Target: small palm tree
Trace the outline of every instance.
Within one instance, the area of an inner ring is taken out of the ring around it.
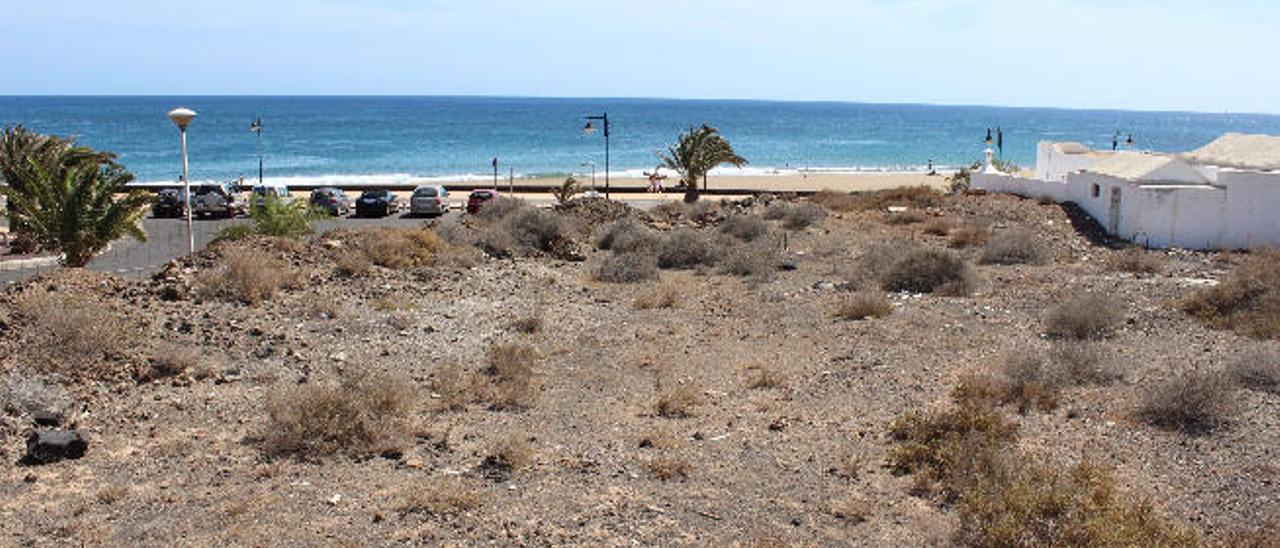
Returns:
[[[141,190],[129,190],[126,186],[135,177],[114,161],[114,155],[74,145],[70,140],[35,134],[17,128],[6,131],[4,137],[19,135],[22,139],[0,143],[0,171],[8,185],[0,190],[8,199],[9,212],[14,224],[31,237],[44,249],[61,252],[66,266],[82,267],[111,242],[127,234],[139,240],[146,240],[140,222],[151,202],[150,196]]]
[[[667,151],[658,155],[665,167],[675,170],[680,176],[685,189],[685,202],[696,202],[699,197],[698,181],[702,181],[705,189],[707,175],[711,169],[724,164],[729,164],[740,167],[749,163],[746,159],[736,154],[729,142],[720,135],[717,129],[705,124],[697,128],[691,128],[686,132],[681,133],[676,144],[669,147]]]

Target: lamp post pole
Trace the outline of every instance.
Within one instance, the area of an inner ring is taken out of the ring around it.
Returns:
[[[250,130],[256,134],[257,139],[259,162],[259,176],[258,178],[259,186],[263,186],[264,170],[262,132],[262,122],[260,117],[257,117],[251,125]]]
[[[607,112],[597,116],[586,116],[587,123],[584,127],[584,132],[588,134],[594,133],[595,129],[592,123],[594,121],[601,121],[603,128],[603,133],[605,144],[605,197],[609,200],[610,182],[610,142],[611,128]]]
[[[186,108],[177,108],[168,113],[169,118],[176,124],[180,131],[183,172],[184,194],[187,228],[189,244],[189,253],[193,254],[195,250],[192,216],[189,171],[186,134],[186,128],[195,117],[196,112]]]

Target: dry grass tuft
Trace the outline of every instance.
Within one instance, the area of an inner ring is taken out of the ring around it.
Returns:
[[[1247,352],[1236,359],[1230,366],[1230,372],[1237,382],[1243,387],[1275,394],[1280,394],[1280,352],[1269,349],[1257,349]]]
[[[937,236],[947,236],[956,226],[956,220],[948,218],[937,218],[926,222],[922,229],[922,233]]]
[[[998,233],[987,242],[980,260],[982,264],[1012,265],[1017,264],[1043,264],[1046,260],[1046,252],[1035,236],[1028,232],[1007,230]]]
[[[1016,405],[1018,412],[1024,414],[1034,409],[1047,412],[1058,407],[1062,381],[1055,368],[1039,354],[1024,351],[1012,353],[1006,356],[1001,366],[1002,396],[1002,403]]]
[[[131,491],[127,485],[115,484],[104,486],[104,487],[97,492],[94,498],[99,504],[106,505],[112,505],[125,499]]]
[[[940,206],[945,202],[945,195],[930,186],[922,186],[905,187],[876,191],[858,193],[854,195],[856,202],[855,208],[863,210],[885,210],[890,207],[897,206],[921,209]]]
[[[816,193],[809,198],[809,201],[831,211],[838,212],[847,212],[862,209],[860,200],[850,193],[840,192],[825,189]]]
[[[531,346],[521,344],[509,343],[495,345],[489,349],[486,357],[487,365],[483,372],[488,376],[487,382],[474,383],[481,394],[481,399],[491,402],[492,408],[506,410],[521,410],[533,406],[537,401],[540,392],[535,377],[537,354]]]
[[[789,384],[786,375],[773,368],[762,366],[753,366],[748,368],[749,377],[748,375],[747,387],[750,389],[775,389],[784,388]]]
[[[653,253],[659,242],[658,236],[650,229],[641,222],[629,217],[624,217],[606,226],[598,232],[596,239],[596,247],[601,250],[610,250],[617,254],[634,253],[638,252]]]
[[[202,270],[197,275],[197,284],[202,294],[208,297],[231,301],[236,301],[253,306],[272,298],[283,288],[292,282],[291,266],[283,261],[269,254],[254,248],[246,247],[228,247],[224,253],[224,263],[219,267],[209,270]]]
[[[1084,340],[1106,338],[1123,318],[1122,312],[1116,307],[1112,301],[1101,295],[1095,294],[1085,294],[1065,301],[1049,310],[1044,322],[1047,334],[1054,338]]]
[[[455,365],[446,365],[437,370],[432,379],[431,388],[439,408],[448,411],[460,411],[465,409],[472,398],[472,385],[469,379],[464,376],[461,369]]]
[[[1280,339],[1280,251],[1264,250],[1257,253],[1244,264],[1238,267],[1219,285],[1197,291],[1182,300],[1181,307],[1183,311],[1215,328],[1232,330],[1244,335],[1260,339]]]
[[[828,510],[831,515],[851,524],[859,524],[868,520],[872,512],[872,505],[866,501],[859,498],[850,497],[830,500],[828,504]]]
[[[684,418],[692,416],[695,408],[702,402],[697,388],[691,383],[685,383],[659,393],[655,402],[655,411],[658,416],[669,418]]]
[[[422,514],[430,516],[449,516],[461,514],[480,507],[484,501],[483,493],[475,486],[456,478],[440,478],[428,481],[424,486],[415,485],[408,486],[404,491],[396,508],[397,512],[403,516],[411,514]]]
[[[1166,259],[1160,252],[1148,251],[1138,247],[1131,247],[1112,255],[1106,261],[1105,266],[1108,271],[1117,272],[1125,272],[1137,275],[1152,275],[1159,274],[1165,267]]]
[[[263,437],[263,450],[270,456],[292,456],[302,460],[318,460],[331,455],[340,454],[356,458],[402,451],[410,437],[411,423],[418,401],[413,383],[403,377],[374,374],[353,374],[345,376],[333,383],[313,383],[285,388],[269,398],[265,406],[269,421]]]
[[[1065,340],[1055,342],[1049,354],[1050,361],[1058,370],[1064,381],[1078,386],[1091,384],[1098,385],[1107,385],[1121,379],[1122,375],[1104,355],[1096,344],[1086,341],[1077,341]]]
[[[29,288],[15,298],[12,312],[22,321],[13,323],[5,337],[22,336],[22,351],[12,356],[14,362],[40,372],[67,374],[71,376],[85,374],[95,375],[111,373],[105,367],[128,352],[140,338],[141,333],[133,324],[123,319],[103,303],[83,296]]]
[[[1234,383],[1224,374],[1217,371],[1179,376],[1152,387],[1146,391],[1137,411],[1138,418],[1151,425],[1162,429],[1178,431],[1189,434],[1205,434],[1226,424],[1237,408],[1229,398]]]
[[[898,212],[889,212],[883,217],[886,224],[898,226],[916,224],[922,223],[926,220],[926,216],[921,212],[914,210],[909,210]]]
[[[533,335],[541,332],[543,328],[543,318],[539,315],[533,315],[514,319],[509,326],[511,330],[528,335]]]
[[[480,466],[492,480],[506,481],[514,472],[525,468],[533,462],[534,454],[534,449],[526,439],[514,433],[510,433],[491,445],[486,453]]]
[[[642,293],[633,300],[633,307],[639,310],[660,309],[672,309],[677,307],[681,298],[681,293],[677,285],[665,285],[654,290]]]
[[[720,262],[719,271],[724,274],[742,277],[752,277],[760,279],[770,279],[775,272],[779,259],[779,249],[774,242],[762,239],[749,243],[736,245],[729,249]]]
[[[991,235],[991,228],[989,223],[979,220],[970,220],[960,224],[950,231],[950,246],[954,248],[959,248],[976,247],[986,244]]]
[[[198,371],[203,368],[204,352],[201,348],[188,345],[172,344],[164,344],[154,351],[145,366],[139,368],[135,375],[136,379],[140,382],[146,382],[181,376],[190,372]]]
[[[660,455],[652,457],[648,462],[647,466],[657,479],[664,481],[669,481],[687,478],[692,470],[692,466],[684,457],[669,455]]]
[[[334,259],[336,272],[342,277],[351,278],[356,278],[366,276],[372,269],[373,264],[368,256],[363,250],[347,248]]]
[[[406,269],[433,264],[437,254],[445,245],[444,241],[432,231],[424,229],[406,229],[384,228],[370,231],[363,231],[357,245],[364,253],[369,261],[379,266],[394,269]]]
[[[794,206],[789,209],[783,219],[782,224],[784,228],[795,231],[802,230],[818,224],[826,217],[826,211],[823,207],[810,203],[804,203]]]
[[[834,314],[838,318],[853,321],[871,318],[882,318],[888,316],[893,310],[892,304],[882,292],[862,291],[851,295],[840,302]]]

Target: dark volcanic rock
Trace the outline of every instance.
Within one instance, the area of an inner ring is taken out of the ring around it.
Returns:
[[[54,463],[66,459],[78,459],[84,456],[88,446],[87,440],[76,431],[72,430],[68,431],[55,430],[53,431],[40,431],[31,434],[27,441],[27,453],[21,463],[25,465],[37,465]]]

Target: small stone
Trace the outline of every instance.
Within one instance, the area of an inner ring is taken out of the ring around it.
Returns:
[[[330,355],[330,360],[341,363],[346,362],[348,358],[347,352],[340,352],[342,351]]]
[[[336,506],[341,502],[342,498],[342,494],[335,494],[327,499],[326,498],[326,503],[332,506]]]

